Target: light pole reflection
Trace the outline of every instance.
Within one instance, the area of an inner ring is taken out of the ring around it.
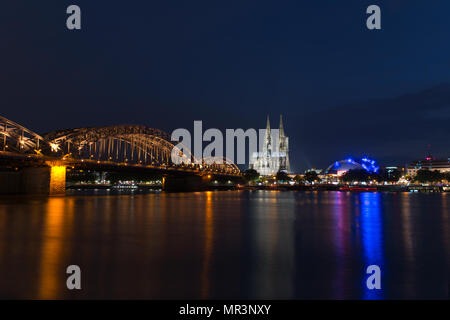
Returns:
[[[205,220],[204,233],[204,237],[205,241],[204,248],[202,268],[201,277],[201,297],[204,299],[208,299],[210,292],[210,280],[211,260],[213,248],[213,220],[212,197],[212,192],[207,190],[206,195]]]
[[[360,225],[361,231],[362,255],[364,270],[362,282],[363,292],[363,299],[383,299],[384,282],[383,280],[386,270],[385,270],[383,242],[383,227],[381,203],[381,195],[378,193],[360,193],[360,217],[361,221]],[[381,289],[368,289],[366,285],[366,281],[370,274],[366,274],[366,268],[371,265],[376,265],[380,267],[381,271]]]
[[[257,198],[252,201],[252,206],[249,211],[251,227],[251,236],[250,240],[251,244],[251,255],[253,259],[252,264],[250,284],[251,288],[251,295],[260,299],[266,299],[271,297],[280,298],[292,298],[294,291],[294,284],[293,286],[295,268],[294,259],[295,250],[294,245],[294,229],[293,224],[295,220],[294,213],[295,200],[292,195],[279,192],[269,192],[265,197]]]
[[[64,239],[68,237],[67,227],[72,225],[74,210],[74,202],[72,198],[55,197],[57,198],[50,197],[48,200],[43,231],[43,241],[41,249],[39,285],[38,299],[55,299],[61,296],[61,292],[65,289],[65,267],[63,262],[64,248]]]

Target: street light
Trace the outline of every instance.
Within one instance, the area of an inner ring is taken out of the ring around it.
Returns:
[[[54,143],[50,143],[51,150],[54,152],[57,152],[59,149],[60,148],[58,144]]]

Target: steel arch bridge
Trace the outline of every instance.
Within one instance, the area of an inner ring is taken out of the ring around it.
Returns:
[[[211,171],[220,172],[230,173],[231,174],[240,173],[240,169],[238,167],[234,162],[229,159],[225,157],[220,157],[216,156],[218,157],[213,157],[203,158],[202,161],[202,166],[206,168]]]
[[[160,166],[167,166],[171,165],[171,158],[172,152],[180,153],[181,151],[170,141],[170,137],[164,132],[159,130],[137,125],[121,125],[114,126],[87,128],[81,128],[51,132],[45,135],[46,140],[50,142],[51,151],[62,156],[66,155],[72,158],[102,161],[110,161],[124,163],[133,163],[146,164]],[[183,154],[182,157],[192,161],[190,154]]]
[[[158,129],[151,128],[141,125],[124,125],[68,129],[55,131],[42,135],[42,136],[0,115],[0,150],[12,154],[27,155],[34,158],[49,158],[82,162],[86,161],[124,166],[144,166],[155,168],[214,173],[219,174],[240,175],[240,170],[234,163],[224,158],[195,159],[185,148],[180,149],[171,140],[168,134]],[[177,155],[182,160],[179,165],[172,162],[172,154]]]
[[[12,152],[25,153],[33,153],[41,147],[45,147],[48,143],[45,138],[22,126],[6,118],[0,116],[0,150]]]

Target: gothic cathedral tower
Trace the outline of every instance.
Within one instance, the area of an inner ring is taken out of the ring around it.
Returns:
[[[289,140],[284,131],[282,117],[280,114],[280,121],[279,130],[271,130],[269,117],[267,117],[267,124],[262,145],[262,150],[258,151],[256,161],[252,164],[250,164],[250,168],[254,169],[260,173],[260,175],[273,175],[280,171],[290,172],[289,153]]]
[[[285,136],[283,124],[282,115],[280,115],[279,132],[279,149],[278,147],[279,153],[279,171],[281,171],[290,172],[289,153],[289,137]]]

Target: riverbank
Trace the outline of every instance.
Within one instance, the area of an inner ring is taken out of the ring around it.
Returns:
[[[428,193],[439,192],[449,192],[450,188],[443,186],[432,186],[410,185],[409,186],[403,185],[340,185],[324,184],[322,185],[280,185],[258,186],[243,186],[237,189],[254,190],[270,190],[287,191],[291,190],[304,191],[339,191],[362,192],[424,192]]]
[[[314,185],[266,185],[256,186],[234,185],[212,185],[207,187],[206,191],[223,190],[261,190],[284,191],[333,191],[356,192],[418,192],[425,193],[446,192],[450,192],[450,187],[444,186],[400,185],[349,185],[318,184]],[[130,190],[134,189],[138,190],[161,190],[163,186],[159,185],[140,184],[132,185],[93,184],[75,184],[73,185],[67,185],[65,189],[96,190],[94,189],[103,190],[113,189],[122,190]]]

